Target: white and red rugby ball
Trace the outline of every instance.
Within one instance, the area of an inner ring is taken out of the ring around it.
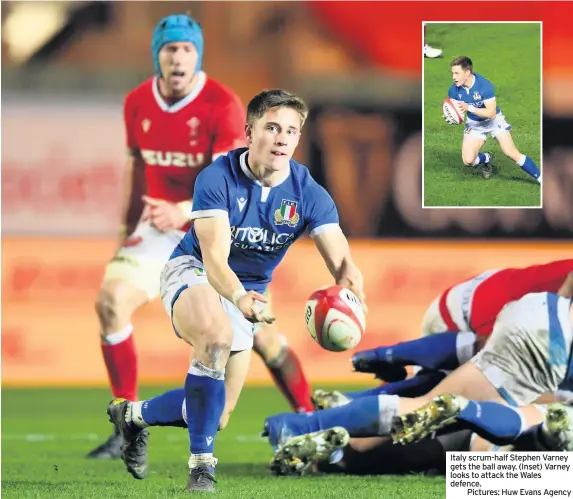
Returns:
[[[460,112],[460,111],[456,105],[455,101],[450,98],[446,98],[443,102],[442,108],[444,117],[448,118],[457,124],[461,124],[464,119],[464,114]]]
[[[349,289],[338,285],[318,289],[309,298],[306,305],[305,319],[308,331],[315,341],[326,350],[339,352],[354,348],[358,345],[364,333],[365,327],[365,314],[362,304],[356,295]]]

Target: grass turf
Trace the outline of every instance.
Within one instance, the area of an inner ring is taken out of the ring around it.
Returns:
[[[2,497],[7,499],[48,498],[66,499],[89,498],[106,499],[138,498],[169,499],[189,496],[181,492],[187,481],[188,440],[186,430],[173,428],[152,428],[149,447],[150,475],[144,481],[137,481],[127,474],[121,461],[87,460],[83,455],[108,437],[111,429],[105,411],[110,396],[106,389],[3,389],[2,397]],[[443,498],[445,494],[445,478],[414,476],[355,477],[338,475],[297,478],[271,476],[266,467],[272,453],[266,441],[258,436],[266,415],[288,410],[286,404],[275,388],[246,388],[229,425],[218,437],[216,447],[218,488],[217,497],[249,499],[278,497],[352,499],[379,497],[422,498]],[[147,397],[163,392],[162,387],[142,390],[142,396]]]
[[[494,175],[488,180],[481,178],[481,168],[470,168],[463,165],[461,158],[461,145],[464,125],[454,126],[445,124],[442,117],[441,105],[452,82],[449,61],[460,55],[467,55],[472,59],[475,71],[491,81],[494,86],[498,105],[509,123],[513,126],[512,135],[518,151],[529,156],[541,169],[540,100],[540,24],[439,24],[427,25],[427,43],[443,49],[442,59],[424,59],[424,203],[425,207],[436,206],[539,206],[541,189],[537,182],[525,173],[510,159],[503,155],[496,141],[489,137],[482,149],[483,152],[493,152]]]

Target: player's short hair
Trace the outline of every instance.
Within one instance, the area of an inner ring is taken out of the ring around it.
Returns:
[[[460,56],[453,59],[450,63],[450,67],[456,66],[460,66],[464,71],[469,70],[473,73],[473,63],[471,59],[469,57],[465,56]]]
[[[296,110],[300,117],[302,127],[308,115],[308,108],[303,99],[295,94],[282,89],[272,89],[270,90],[264,90],[251,99],[247,107],[247,124],[252,126],[258,120],[263,117],[267,110],[276,107],[284,107]]]

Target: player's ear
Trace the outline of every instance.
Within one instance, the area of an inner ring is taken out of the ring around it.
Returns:
[[[246,124],[245,125],[245,133],[248,143],[250,144],[252,140],[252,128],[248,123]]]

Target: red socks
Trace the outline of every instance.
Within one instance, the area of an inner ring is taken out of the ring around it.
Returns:
[[[306,379],[299,359],[291,348],[287,345],[276,360],[267,365],[275,383],[287,399],[293,410],[297,412],[311,412],[314,410],[312,405],[311,398],[310,387]]]
[[[107,342],[101,345],[102,351],[108,374],[114,398],[124,398],[131,401],[135,401],[138,399],[137,388],[137,360],[133,336],[131,333],[133,329],[131,325],[119,333],[115,333],[106,337]]]

